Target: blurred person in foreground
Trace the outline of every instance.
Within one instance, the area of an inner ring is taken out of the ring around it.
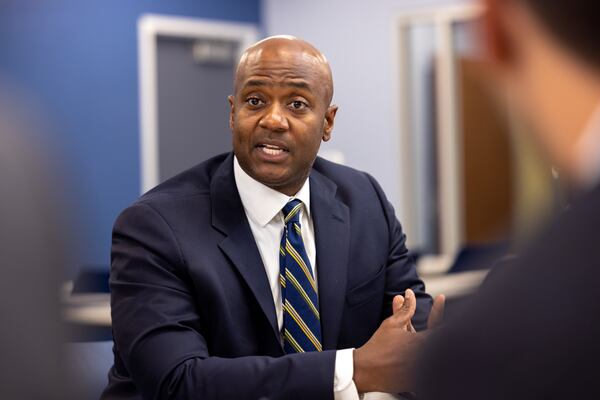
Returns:
[[[431,302],[405,245],[405,236],[380,186],[370,175],[316,157],[322,141],[330,140],[338,107],[332,104],[333,84],[330,67],[323,54],[305,41],[288,36],[268,38],[247,49],[241,58],[234,81],[234,94],[229,97],[233,152],[214,157],[157,186],[121,214],[114,227],[110,281],[115,360],[103,398],[232,399],[358,399],[358,392],[398,392],[410,390],[414,354],[424,335],[413,330],[427,328]],[[444,298],[438,298],[429,325],[439,316]]]
[[[49,156],[49,149],[43,145],[45,140],[36,121],[39,116],[16,88],[0,79],[0,309],[0,399],[15,400],[68,399],[70,390],[65,385],[64,339],[59,307],[59,287],[68,260],[64,228],[65,224],[58,192],[61,187]]]
[[[598,295],[600,278],[600,3],[588,0],[485,0],[486,11],[483,22],[486,53],[492,74],[529,123],[537,140],[555,166],[576,192],[569,210],[556,217],[530,245],[519,260],[493,274],[458,318],[434,334],[425,354],[419,381],[419,394],[426,400],[449,399],[600,399],[600,302]]]

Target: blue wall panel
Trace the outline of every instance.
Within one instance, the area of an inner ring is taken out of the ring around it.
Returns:
[[[0,76],[15,82],[38,101],[52,120],[52,140],[60,144],[70,183],[66,196],[72,204],[76,226],[73,233],[77,241],[77,262],[79,266],[109,264],[110,231],[115,218],[121,210],[133,201],[139,194],[139,146],[137,42],[137,20],[142,13],[155,13],[260,24],[260,0],[167,0],[153,1],[131,0],[96,0],[92,1],[60,0],[45,1],[1,0],[0,5]]]

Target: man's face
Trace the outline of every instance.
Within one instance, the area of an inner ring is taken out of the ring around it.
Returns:
[[[336,107],[329,107],[328,87],[330,79],[317,58],[297,47],[284,45],[280,46],[275,45],[252,52],[241,65],[237,78],[235,95],[229,97],[231,109],[230,118],[230,126],[233,133],[233,149],[241,166],[251,177],[272,188],[288,195],[294,195],[301,187],[309,173],[322,141],[326,141],[330,139]]]

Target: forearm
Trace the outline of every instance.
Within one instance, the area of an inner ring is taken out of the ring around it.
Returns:
[[[162,368],[153,368],[149,365],[144,369],[132,371],[132,375],[145,398],[176,399],[258,399],[263,398],[274,399],[333,399],[334,350],[320,353],[306,353],[283,356],[276,358],[264,356],[254,356],[234,358],[207,357],[209,358],[192,357],[174,366],[169,371],[161,372]]]

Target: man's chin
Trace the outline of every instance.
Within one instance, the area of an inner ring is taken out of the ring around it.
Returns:
[[[285,194],[291,196],[297,193],[301,187],[304,182],[300,183],[294,180],[289,179],[289,177],[285,176],[280,176],[265,175],[254,178],[256,180],[272,189]]]
[[[287,180],[282,177],[264,176],[257,176],[256,180],[265,185],[275,190],[279,190],[280,188],[285,187],[287,183],[286,181]]]
[[[255,166],[255,167],[250,175],[256,180],[270,187],[285,184],[289,178],[289,174],[287,169],[282,166],[266,164],[262,163]]]

